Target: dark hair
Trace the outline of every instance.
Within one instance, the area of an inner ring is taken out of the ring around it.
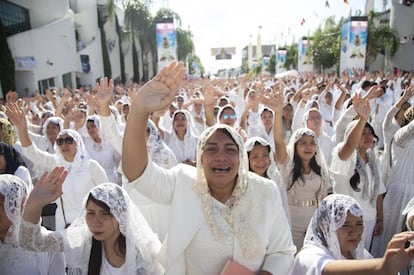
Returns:
[[[19,152],[14,149],[14,147],[4,142],[0,142],[0,155],[3,155],[5,159],[6,165],[6,166],[4,174],[14,174],[16,170],[17,170],[19,166],[26,166],[26,165]]]
[[[88,275],[100,275],[100,270],[102,263],[102,245],[101,241],[99,241],[92,237],[92,243],[89,262],[88,269]],[[126,240],[124,234],[120,233],[116,242],[118,245],[119,251],[121,252],[121,256],[125,257],[126,251]],[[107,204],[93,197],[91,193],[88,195],[87,204],[90,200],[106,211],[110,213],[110,209]]]
[[[288,189],[289,190],[292,188],[295,183],[299,178],[303,181],[305,181],[305,180],[303,176],[303,170],[302,161],[301,161],[299,156],[296,151],[297,143],[297,141],[295,144],[294,155],[293,159],[294,165],[292,172],[292,182]],[[317,152],[311,159],[309,164],[312,171],[314,171],[317,175],[322,176],[321,172],[321,168],[317,162],[316,160],[316,156]]]
[[[350,184],[352,188],[355,192],[359,192],[362,190],[357,186],[359,186],[360,180],[360,176],[357,170],[355,168],[354,173],[354,174],[350,179]]]

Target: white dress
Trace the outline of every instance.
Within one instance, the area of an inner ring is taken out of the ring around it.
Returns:
[[[369,198],[364,197],[363,191],[357,192],[350,186],[350,178],[354,175],[357,159],[357,154],[356,149],[353,153],[347,160],[341,160],[338,155],[338,152],[343,143],[339,143],[334,149],[332,156],[332,160],[330,168],[331,175],[333,179],[333,192],[335,193],[348,195],[356,199],[362,208],[364,220],[364,232],[365,248],[369,249],[376,220],[376,216],[377,212],[376,207],[376,199],[378,195],[385,193],[385,186],[380,179],[376,192],[374,190],[374,185],[377,185],[374,181],[373,173],[368,165],[366,165],[367,175],[368,177],[367,182],[361,182],[358,187],[362,190],[362,186],[367,185],[372,200],[371,204]],[[384,224],[388,223],[388,221],[384,216]],[[360,180],[362,181],[362,175]]]
[[[383,202],[384,220],[384,231],[382,236],[374,238],[373,249],[374,257],[382,256],[386,248],[389,241],[395,233],[401,232],[403,221],[402,211],[414,195],[414,182],[413,184],[414,172],[413,166],[414,160],[414,121],[412,121],[407,125],[398,130],[394,136],[394,141],[392,145],[393,163],[387,192]]]

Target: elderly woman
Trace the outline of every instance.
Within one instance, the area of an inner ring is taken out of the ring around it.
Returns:
[[[280,193],[273,182],[248,172],[247,155],[243,147],[241,138],[233,128],[221,123],[205,130],[199,139],[197,146],[197,168],[185,165],[179,165],[169,170],[163,169],[149,161],[147,154],[145,135],[146,122],[151,112],[166,108],[173,100],[181,84],[184,73],[183,64],[174,62],[168,67],[163,68],[157,76],[141,88],[132,104],[129,119],[125,131],[122,163],[125,175],[129,182],[124,187],[128,189],[135,188],[153,200],[171,205],[171,220],[166,241],[161,254],[167,274],[220,274],[227,260],[231,259],[257,274],[286,274],[290,268],[295,250],[292,241],[286,216],[282,208]]]
[[[407,265],[412,257],[413,248],[404,250],[404,244],[408,239],[412,238],[414,234],[406,232],[396,236],[390,243],[388,252],[384,258],[378,259],[372,259],[372,256],[364,249],[363,234],[363,215],[362,210],[358,202],[350,196],[337,194],[333,194],[326,197],[315,212],[310,223],[305,239],[304,246],[300,252],[296,255],[290,275],[304,275],[351,274],[355,275],[362,274],[366,275],[373,274],[396,274],[398,270]],[[393,247],[396,251],[398,247],[398,252],[392,252]]]

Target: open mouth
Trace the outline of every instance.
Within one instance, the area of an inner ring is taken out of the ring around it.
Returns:
[[[230,171],[230,167],[225,167],[227,168],[214,168],[212,169],[214,173],[228,173]]]

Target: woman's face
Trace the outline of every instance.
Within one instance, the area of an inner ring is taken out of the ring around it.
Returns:
[[[120,233],[119,224],[112,214],[101,207],[91,200],[89,200],[86,207],[86,214],[85,219],[88,227],[91,233],[96,240],[101,241],[116,241]]]
[[[253,149],[250,151],[249,156],[249,164],[250,170],[254,172],[259,175],[264,177],[267,170],[270,165],[269,147],[267,146],[259,145],[255,145]]]
[[[268,110],[264,110],[261,115],[261,119],[263,124],[264,125],[266,130],[269,130],[273,125],[273,113]]]
[[[346,220],[343,226],[337,230],[337,235],[342,255],[349,259],[353,259],[352,254],[356,249],[361,240],[362,232],[363,234],[363,227],[364,229],[362,217],[354,216],[348,211]]]
[[[293,117],[293,107],[290,105],[286,105],[283,109],[283,117],[287,119],[292,119]]]
[[[66,161],[72,162],[74,159],[76,153],[77,147],[77,145],[74,139],[70,136],[66,134],[64,134],[59,137],[56,141],[56,143],[60,152]]]
[[[316,111],[310,111],[306,123],[308,128],[309,128],[315,132],[316,133],[320,133],[321,128],[322,124],[322,118],[320,113]]]
[[[302,161],[310,161],[315,154],[316,153],[317,145],[313,137],[309,135],[304,135],[297,141],[296,146],[296,152],[299,157]]]
[[[222,111],[220,119],[220,123],[225,124],[229,126],[233,127],[236,121],[237,117],[234,110],[230,108],[227,108]]]
[[[208,140],[204,146],[201,161],[204,173],[210,188],[223,189],[228,188],[230,184],[232,187],[236,182],[240,160],[239,159],[239,149],[237,145],[231,137],[222,131],[216,131]]]
[[[361,150],[366,150],[371,148],[374,144],[374,137],[373,133],[371,129],[367,127],[365,127],[362,133],[359,143],[358,148]]]
[[[0,195],[0,240],[2,240],[3,241],[5,236],[7,233],[9,228],[12,224],[12,223],[7,216],[6,211],[5,213],[4,202],[5,198],[4,197],[1,193]]]
[[[85,123],[86,119],[86,112],[78,110],[75,110],[73,113],[73,117],[76,130],[77,129],[81,128]]]
[[[177,131],[185,131],[187,128],[187,119],[185,114],[181,113],[177,113],[174,117],[173,124],[174,129]]]
[[[47,124],[46,133],[48,139],[54,143],[60,131],[60,126],[57,124],[51,122]]]
[[[92,121],[88,121],[86,125],[87,129],[89,134],[92,139],[97,138],[99,138],[99,131],[94,122]]]

